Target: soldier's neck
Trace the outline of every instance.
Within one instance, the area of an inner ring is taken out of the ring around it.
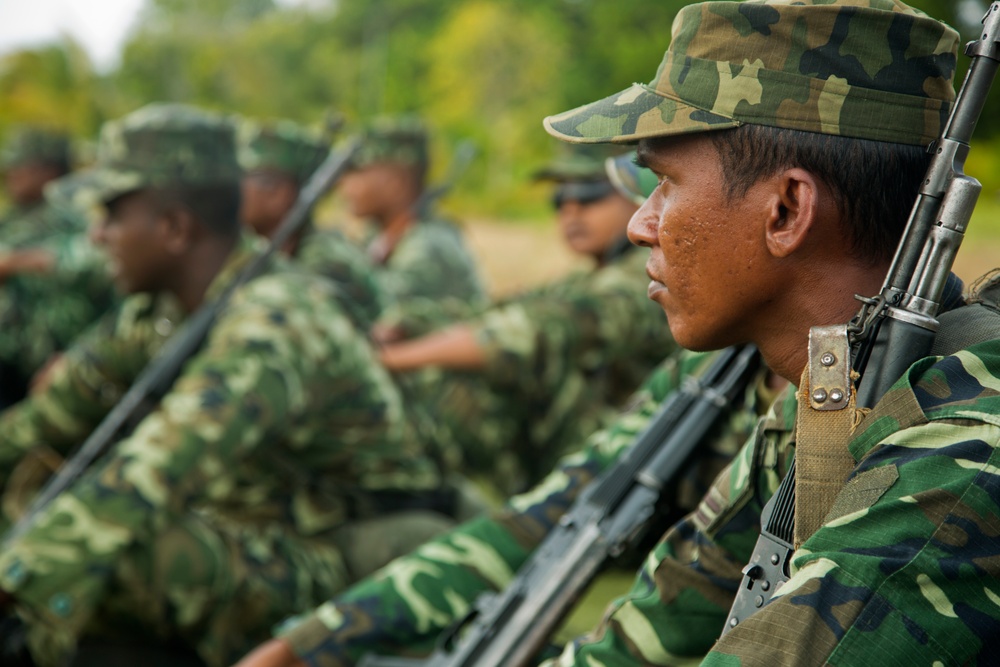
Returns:
[[[181,266],[170,289],[178,299],[186,313],[191,313],[201,306],[211,283],[221,271],[238,242],[238,235],[231,238],[212,235],[204,238],[190,249],[186,256],[180,262]]]
[[[381,264],[388,260],[398,243],[405,235],[415,220],[412,210],[408,207],[381,218],[378,222],[380,228],[380,232],[369,248],[371,257],[377,264]]]
[[[812,327],[845,324],[855,316],[860,306],[854,295],[872,296],[879,292],[885,273],[884,268],[842,264],[827,267],[830,271],[817,271],[816,275],[800,277],[787,283],[789,287],[778,303],[760,318],[756,318],[756,329],[749,337],[759,348],[769,367],[780,376],[797,386],[808,360],[808,348],[809,332]]]

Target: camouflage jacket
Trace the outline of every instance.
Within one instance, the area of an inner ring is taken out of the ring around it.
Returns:
[[[341,294],[341,304],[348,313],[359,330],[367,332],[382,311],[382,297],[374,271],[357,247],[337,230],[318,230],[310,228],[301,236],[295,249],[293,260],[295,264],[306,271],[320,275],[333,281]]]
[[[299,272],[283,271],[279,267],[239,287],[200,349],[184,366],[180,376],[158,406],[66,492],[48,506],[32,528],[0,556],[0,587],[16,596],[21,612],[52,627],[80,629],[93,614],[124,549],[163,528],[166,517],[193,510],[223,525],[303,536],[320,536],[363,510],[369,495],[384,490],[421,490],[438,486],[437,472],[410,436],[397,390],[337,305],[327,282]],[[179,307],[164,296],[136,295],[126,300],[117,318],[106,320],[67,353],[49,388],[0,416],[0,463],[5,469],[29,447],[41,443],[64,451],[88,435],[180,320]],[[252,255],[246,244],[234,252],[207,294],[211,299]]]
[[[14,209],[0,217],[0,253],[35,248],[50,251],[55,259],[54,269],[46,273],[13,275],[0,286],[0,363],[13,371],[25,382],[41,367],[53,353],[66,348],[76,336],[117,302],[104,254],[89,242],[86,235],[86,221],[76,213],[64,207],[43,204],[34,207]]]
[[[535,490],[511,500],[501,514],[471,522],[403,557],[301,620],[283,634],[307,664],[322,667],[348,666],[368,652],[389,653],[428,649],[439,632],[464,616],[479,593],[504,587],[588,482],[613,463],[649,422],[662,400],[679,386],[683,376],[700,372],[714,356],[685,353],[672,357],[656,370],[634,397],[632,408],[609,429],[593,434],[582,451],[565,459]],[[669,504],[682,511],[694,507],[712,479],[738,450],[769,400],[759,381],[749,388],[728,422],[717,425],[698,458],[674,486]]]
[[[857,465],[823,526],[794,553],[792,578],[768,605],[716,642],[760,530],[759,513],[785,474],[794,452],[796,396],[790,391],[698,507],[664,536],[626,597],[614,603],[597,631],[573,644],[552,665],[685,665],[708,653],[704,665],[953,665],[984,664],[995,655],[1000,621],[1000,555],[997,463],[1000,453],[1000,341],[990,341],[946,357],[929,357],[914,364],[864,420],[848,445]]]
[[[382,262],[376,261],[376,276],[387,306],[415,299],[452,299],[474,303],[485,299],[485,290],[477,270],[475,261],[455,224],[441,220],[425,219],[414,223]]]
[[[500,303],[467,321],[487,359],[485,369],[476,373],[451,372],[440,374],[440,388],[423,392],[441,425],[437,434],[462,453],[463,469],[511,478],[504,491],[513,492],[516,480],[534,482],[551,470],[560,456],[579,447],[588,435],[610,423],[622,405],[653,368],[676,349],[660,307],[635,288],[645,276],[645,253],[627,252],[614,262],[594,271],[582,271]]]

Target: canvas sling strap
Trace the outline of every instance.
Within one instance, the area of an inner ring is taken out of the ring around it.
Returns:
[[[848,443],[870,410],[857,408],[850,363],[851,358],[846,325],[815,328],[810,331],[808,364],[800,382],[796,423],[794,548],[799,548],[823,523],[856,463],[848,448]],[[973,286],[966,306],[943,313],[938,319],[940,324],[931,353],[935,355],[949,355],[978,343],[1000,338],[1000,268],[978,280]]]

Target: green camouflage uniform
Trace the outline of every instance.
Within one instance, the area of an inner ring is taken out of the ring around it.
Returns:
[[[292,258],[296,266],[331,280],[336,284],[342,298],[341,302],[361,331],[368,331],[382,310],[382,300],[374,270],[361,251],[338,230],[317,230],[311,219],[305,226],[294,247]],[[329,142],[289,121],[281,121],[267,126],[246,122],[240,127],[240,163],[246,172],[260,171],[276,173],[293,179],[298,187],[303,187],[329,153]]]
[[[611,423],[630,394],[659,362],[676,349],[661,309],[643,291],[646,258],[622,237],[610,247],[603,265],[568,276],[475,312],[471,307],[463,323],[471,329],[486,360],[484,368],[473,372],[423,370],[419,394],[436,420],[434,439],[447,460],[464,472],[484,478],[506,496],[526,488],[551,471],[559,457],[578,448],[588,435]],[[559,192],[571,198],[609,195],[614,190],[605,163],[607,152],[560,156],[537,175],[558,182]],[[630,199],[644,198],[651,189],[649,180],[640,185],[637,178],[656,180],[649,171],[635,167],[631,153],[612,163],[623,195]],[[425,308],[423,321],[415,314],[395,321],[408,331],[418,330],[433,321]]]
[[[570,646],[550,665],[608,666],[625,664],[682,665],[709,652],[705,665],[918,664],[953,665],[988,664],[1000,621],[996,531],[999,508],[996,464],[1000,442],[1000,343],[991,340],[949,356],[927,358],[913,365],[865,419],[848,446],[857,464],[823,526],[794,553],[791,579],[762,611],[748,618],[715,645],[759,533],[761,508],[776,490],[794,456],[797,396],[789,389],[725,473],[720,475],[697,509],[668,532],[646,562],[629,594],[612,605],[597,631]],[[1000,287],[994,280],[993,305],[986,307],[1000,323],[996,302]]]
[[[409,499],[420,498],[439,484],[437,471],[414,441],[394,385],[336,302],[329,282],[284,267],[278,260],[270,270],[237,288],[202,347],[185,365],[166,397],[134,430],[43,511],[30,530],[5,548],[0,558],[0,587],[15,597],[17,614],[28,624],[28,646],[38,665],[60,665],[82,636],[150,642],[180,641],[195,648],[208,665],[224,666],[266,636],[271,625],[288,614],[322,601],[364,572],[348,554],[359,522],[375,521]],[[62,452],[86,438],[184,318],[178,304],[168,293],[129,296],[116,318],[106,320],[70,351],[47,389],[0,416],[0,462],[7,468],[32,446],[42,444]],[[154,104],[106,127],[100,169],[83,177],[102,187],[102,199],[183,176],[186,182],[238,181],[231,129],[219,119],[185,107]],[[246,240],[232,253],[205,296],[216,296],[254,253]],[[384,557],[374,552],[363,555],[372,562]]]
[[[107,258],[87,240],[87,221],[82,214],[65,205],[43,201],[33,205],[12,207],[0,216],[0,253],[33,249],[46,250],[54,256],[54,268],[46,273],[26,273],[9,277],[0,288],[0,362],[9,399],[16,399],[30,378],[54,353],[63,349],[81,332],[117,301],[107,269]],[[65,136],[26,128],[12,136],[0,153],[0,164],[3,169],[34,162],[61,164],[69,162],[69,145]]]
[[[421,308],[416,302],[429,302],[433,308],[439,300],[452,300],[459,304],[485,302],[486,294],[473,257],[466,245],[457,225],[430,215],[431,205],[420,205],[417,218],[386,256],[375,256],[372,245],[368,243],[369,253],[376,267],[376,275],[387,307]],[[401,164],[425,173],[428,165],[428,140],[426,128],[413,117],[387,117],[375,120],[364,132],[361,149],[351,163],[357,168],[378,163]]]
[[[683,353],[665,361],[631,400],[632,408],[607,430],[593,434],[582,451],[565,459],[536,489],[511,500],[506,509],[496,516],[475,520],[419,548],[411,555],[400,559],[323,606],[282,634],[307,664],[322,667],[338,667],[352,664],[367,652],[392,653],[429,648],[440,631],[464,616],[479,593],[504,587],[589,481],[611,465],[644,429],[664,398],[679,387],[684,376],[702,372],[714,356]],[[774,396],[763,384],[763,371],[724,423],[720,423],[709,436],[697,462],[687,469],[672,490],[667,506],[680,512],[694,507],[712,479],[736,452]]]
[[[924,358],[911,366],[854,431],[847,447],[856,464],[821,527],[792,555],[792,578],[767,605],[716,642],[758,534],[760,510],[787,471],[795,446],[796,397],[790,392],[706,496],[698,509],[668,532],[647,563],[629,596],[615,603],[597,631],[570,646],[552,665],[688,665],[708,654],[702,665],[959,665],[995,663],[1000,633],[1000,514],[997,466],[1000,428],[1000,340],[977,343],[954,354]],[[673,40],[654,81],[546,120],[548,131],[571,141],[616,142],[724,128],[747,123],[911,145],[925,145],[937,138],[954,95],[951,85],[958,34],[899,2],[884,0],[772,0],[765,2],[710,2],[683,8],[675,21]]]
[[[438,444],[461,458],[463,470],[488,476],[507,493],[524,488],[525,482],[534,482],[551,469],[557,459],[614,418],[618,409],[654,366],[676,349],[661,309],[640,289],[645,277],[645,255],[630,249],[602,268],[577,273],[494,306],[467,322],[486,358],[486,366],[476,373],[442,372],[438,391],[424,392],[431,412],[439,419]]]
[[[332,229],[320,230],[310,226],[299,239],[292,259],[298,268],[324,277],[335,283],[342,305],[360,331],[368,331],[382,312],[382,301],[381,291],[375,272],[358,247],[338,230]]]

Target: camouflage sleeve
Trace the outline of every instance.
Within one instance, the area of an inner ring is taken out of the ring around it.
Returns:
[[[707,658],[706,665],[790,665],[811,664],[870,665],[874,659],[885,665],[962,665],[990,663],[1000,623],[1000,468],[1000,342],[993,341],[939,361],[926,360],[914,366],[869,415],[849,446],[858,463],[822,527],[793,555],[792,576],[769,605],[726,635]]]
[[[361,331],[367,331],[378,317],[382,309],[382,298],[374,272],[370,264],[356,246],[336,230],[312,231],[304,236],[294,257],[295,264],[308,272],[325,277],[336,284],[341,304]]]
[[[465,246],[457,229],[448,223],[423,221],[415,224],[394,250],[387,264],[377,269],[377,277],[387,305],[417,297],[430,299],[451,298],[474,302],[485,298],[485,292],[473,258]]]
[[[596,372],[616,360],[639,354],[637,350],[656,350],[659,358],[668,355],[675,347],[661,309],[637,288],[638,272],[624,262],[583,276],[575,276],[547,289],[535,291],[489,311],[471,323],[487,358],[486,376],[497,385],[522,388],[526,378],[545,395],[550,394],[560,385],[570,368],[583,368]]]
[[[0,415],[0,470],[8,470],[28,449],[37,444],[43,444],[63,452],[80,443],[116,403],[172,330],[181,313],[175,304],[164,300],[154,301],[144,294],[127,299],[117,311],[108,313],[90,328],[67,352],[56,366],[50,384],[42,391],[30,396]]]
[[[146,541],[184,509],[233,493],[234,477],[226,473],[259,444],[280,437],[275,429],[305,404],[302,380],[304,369],[329,351],[320,344],[305,345],[293,333],[310,326],[310,311],[283,316],[270,305],[296,300],[281,283],[259,278],[234,296],[200,352],[185,364],[181,375],[156,409],[69,490],[53,501],[31,529],[0,556],[0,586],[15,597],[22,612],[46,626],[68,629],[77,636],[101,600],[123,549]],[[345,321],[339,328],[354,335]],[[289,320],[291,316],[305,318],[305,323]]]
[[[27,274],[11,277],[3,286],[0,296],[0,359],[14,367],[27,379],[42,366],[53,353],[64,349],[93,322],[114,305],[116,297],[107,269],[105,257],[80,233],[61,233],[47,240],[38,247],[51,251],[55,257],[54,269],[42,274]]]
[[[282,634],[308,664],[318,667],[349,666],[369,651],[387,654],[426,649],[441,631],[465,615],[478,594],[505,586],[548,531],[572,503],[583,486],[618,457],[645,426],[663,398],[678,386],[680,376],[706,364],[705,354],[670,358],[633,397],[632,406],[610,429],[593,434],[582,452],[569,457],[531,492],[512,499],[501,514],[468,523],[396,561],[296,623]]]
[[[630,664],[675,666],[690,665],[706,654],[719,635],[741,577],[741,569],[748,559],[759,533],[759,515],[764,501],[774,493],[791,457],[796,402],[794,391],[788,391],[776,401],[735,459],[718,477],[693,512],[672,527],[645,561],[628,594],[612,602],[595,631],[567,645],[561,656],[546,663],[545,667],[584,665],[591,667]]]
[[[1000,459],[1000,347],[995,340],[940,360],[932,358],[916,363],[866,418],[848,447],[859,463],[836,499],[825,524],[792,556],[792,578],[766,607],[743,622],[714,645],[738,584],[739,568],[749,558],[759,525],[757,514],[783,472],[772,464],[782,449],[766,446],[739,460],[693,515],[670,531],[626,598],[615,603],[596,632],[570,645],[554,665],[685,664],[708,651],[703,664],[712,666],[833,664],[950,665],[976,664],[994,640],[1000,623],[1000,555],[997,463]],[[755,469],[756,492],[738,503],[745,468]]]

